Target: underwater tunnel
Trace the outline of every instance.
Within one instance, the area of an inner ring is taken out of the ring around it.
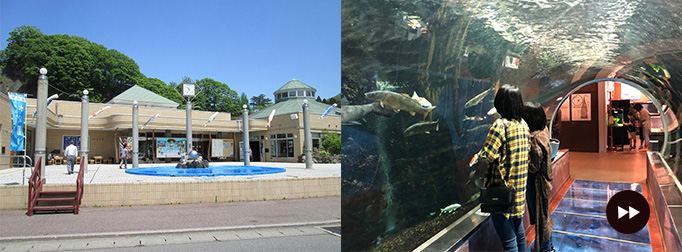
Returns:
[[[524,101],[539,102],[545,109],[552,137],[559,140],[559,152],[553,162],[555,178],[550,206],[555,224],[552,241],[556,250],[682,250],[682,242],[677,226],[682,224],[682,198],[679,121],[682,117],[682,2],[657,0],[568,0],[562,1],[528,0],[519,1],[503,0],[482,1],[468,0],[342,0],[342,152],[345,157],[342,161],[342,250],[416,251],[456,251],[497,250],[501,248],[488,217],[478,213],[481,179],[486,167],[468,167],[469,159],[482,148],[494,116],[491,112],[496,91],[501,85],[510,84],[521,88]],[[624,235],[613,230],[604,217],[606,202],[616,193],[625,189],[637,191],[646,198],[651,208],[651,216],[646,227],[634,234]],[[651,143],[648,149],[631,148],[624,125],[629,122],[628,113],[638,103],[651,112]],[[409,107],[396,101],[405,98],[413,99],[421,106]],[[525,226],[529,247],[532,243],[532,225]]]

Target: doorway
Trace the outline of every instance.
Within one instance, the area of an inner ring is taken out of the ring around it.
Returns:
[[[250,149],[252,153],[252,161],[261,162],[261,146],[260,141],[250,141],[249,144]]]
[[[640,85],[631,81],[626,80],[622,79],[610,78],[602,78],[589,81],[578,86],[574,88],[563,97],[559,102],[552,114],[550,124],[550,137],[552,137],[552,128],[555,124],[559,112],[562,106],[566,102],[570,100],[572,95],[582,88],[591,84],[596,84],[600,82],[616,82],[627,85],[635,89],[643,94],[650,99],[652,103],[658,111],[664,112],[660,103],[654,97],[654,96]],[[665,116],[661,116],[664,137],[660,152],[663,154],[667,153],[668,149],[669,137],[668,127],[669,123]],[[604,124],[607,120],[603,120]],[[597,109],[598,113],[601,110]],[[560,117],[558,120],[562,120]],[[599,127],[602,128],[601,124]]]

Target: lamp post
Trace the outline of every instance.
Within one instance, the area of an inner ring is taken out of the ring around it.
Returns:
[[[244,159],[244,166],[250,166],[249,153],[249,134],[248,115],[248,111],[247,106],[245,103],[243,106],[243,149],[242,151]]]
[[[88,125],[89,117],[89,96],[88,98],[89,91],[84,89],[82,98],[81,119],[81,137],[80,156],[85,158],[82,165],[83,167],[83,172],[86,173],[88,164],[89,142],[89,133],[88,129],[89,123]]]
[[[47,69],[42,67],[39,71],[40,75],[38,79],[37,88],[36,120],[35,157],[36,162],[39,158],[40,160],[41,173],[44,177],[46,175],[45,170],[46,146],[46,122],[47,100],[48,86]]]
[[[138,161],[139,154],[138,150],[139,150],[139,114],[139,109],[138,102],[136,99],[133,103],[132,114],[132,135],[133,139],[132,146],[132,162],[133,168],[138,168],[139,166],[139,159]]]
[[[189,152],[192,151],[192,125],[191,104],[191,100],[196,94],[196,85],[193,83],[182,83],[183,91],[182,95],[186,98],[186,157],[189,157]]]
[[[304,134],[305,140],[304,138],[305,144],[305,153],[306,169],[312,169],[313,162],[312,159],[312,139],[309,119],[310,117],[308,100],[306,99],[304,100],[303,109]]]

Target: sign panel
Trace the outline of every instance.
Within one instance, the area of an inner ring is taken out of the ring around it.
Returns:
[[[186,139],[182,138],[156,138],[156,158],[179,158],[184,153],[186,153]]]
[[[65,150],[68,145],[69,147],[69,142],[72,141],[73,141],[75,146],[80,149],[81,143],[81,136],[79,135],[63,135],[62,147],[62,151]]]
[[[12,129],[10,151],[24,151],[24,143],[25,139],[24,130],[24,126],[26,114],[26,97],[24,94],[8,93],[10,99],[12,111],[13,125]]]
[[[581,93],[577,94],[571,94],[571,121],[591,121],[591,93]]]
[[[234,157],[234,143],[232,139],[212,139],[211,144],[211,157]]]

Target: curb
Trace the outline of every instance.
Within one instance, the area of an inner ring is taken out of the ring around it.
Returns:
[[[198,228],[179,229],[159,230],[133,231],[115,232],[92,233],[76,234],[47,235],[27,236],[0,237],[0,242],[17,242],[28,241],[51,240],[79,239],[84,238],[99,238],[112,237],[129,236],[152,235],[168,234],[189,233],[201,232],[224,231],[277,228],[305,226],[320,226],[336,224],[341,224],[341,220],[329,220],[327,221],[306,222],[273,224],[251,225],[220,227]]]

